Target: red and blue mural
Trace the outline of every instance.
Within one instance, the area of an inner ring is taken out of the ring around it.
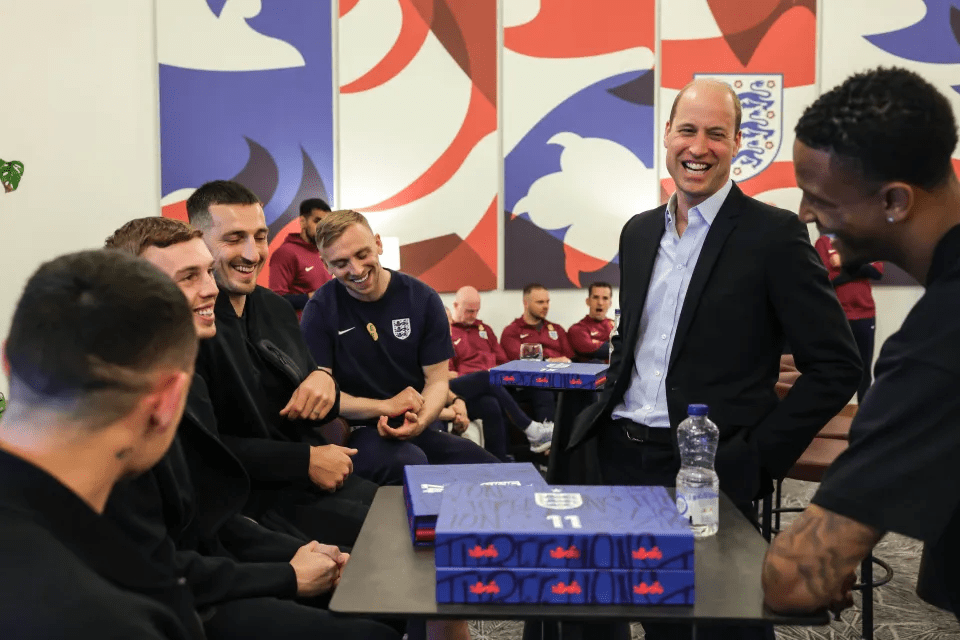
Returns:
[[[271,240],[281,242],[287,231],[299,230],[297,219],[300,200],[317,196],[329,201],[333,196],[333,76],[331,42],[331,8],[329,0],[286,0],[282,2],[253,0],[165,0],[158,4],[158,44],[160,103],[161,186],[164,215],[186,219],[185,200],[202,183],[216,179],[235,179],[252,189],[263,202]],[[265,284],[268,273],[266,267],[259,281]]]
[[[376,232],[399,239],[401,269],[441,291],[453,291],[466,283],[485,291],[497,287],[497,219],[500,164],[497,149],[497,0],[341,0],[339,26],[339,189],[341,205],[364,212]]]
[[[504,4],[503,99],[505,287],[513,290],[535,281],[552,288],[577,288],[597,279],[618,283],[617,256],[620,227],[632,215],[656,204],[656,184],[654,114],[655,4],[654,0],[598,0],[587,3],[570,0],[547,2],[521,2]]]

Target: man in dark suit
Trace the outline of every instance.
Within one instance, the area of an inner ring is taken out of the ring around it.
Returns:
[[[674,485],[680,462],[675,432],[690,403],[706,403],[721,433],[716,463],[721,488],[746,514],[753,499],[771,489],[771,479],[783,477],[823,425],[853,396],[860,378],[860,361],[850,329],[804,226],[795,214],[746,197],[730,179],[731,162],[740,148],[740,105],[734,90],[720,81],[699,79],[684,87],[674,103],[664,137],[667,167],[678,188],[668,204],[635,216],[625,225],[620,239],[621,322],[602,400],[579,415],[570,439],[569,449],[596,438],[604,484]],[[776,397],[779,357],[788,343],[802,374],[783,402]],[[645,625],[648,637],[683,637],[684,630],[673,627],[663,636],[663,625]],[[744,629],[727,629],[742,638]]]

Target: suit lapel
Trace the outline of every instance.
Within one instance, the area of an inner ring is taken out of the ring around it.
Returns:
[[[632,249],[636,258],[628,265],[624,265],[621,255],[621,282],[629,281],[635,284],[626,296],[621,292],[622,321],[629,316],[629,321],[622,322],[623,345],[630,348],[624,353],[622,371],[632,371],[634,360],[634,352],[638,337],[640,321],[654,266],[665,227],[664,216],[665,206],[661,206],[639,219],[633,237],[629,240],[633,245]],[[629,382],[630,375],[621,375],[616,384],[624,388]],[[623,272],[624,267],[635,270],[627,278]]]
[[[671,369],[692,323],[700,299],[722,249],[729,235],[736,226],[741,212],[741,201],[744,197],[737,185],[733,184],[731,190],[720,209],[706,236],[685,296],[676,331],[667,371]]]

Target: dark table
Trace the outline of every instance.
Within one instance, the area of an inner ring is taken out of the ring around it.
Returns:
[[[719,534],[696,542],[696,601],[694,606],[518,605],[479,604],[438,605],[435,594],[436,583],[433,549],[414,548],[411,543],[401,487],[380,487],[329,607],[336,613],[384,617],[448,619],[486,619],[614,621],[645,618],[665,621],[828,625],[827,613],[809,616],[787,616],[775,614],[764,608],[760,577],[766,542],[726,496],[721,495]]]

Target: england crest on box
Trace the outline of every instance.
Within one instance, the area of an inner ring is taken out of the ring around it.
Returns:
[[[549,493],[544,493],[538,492],[534,494],[535,503],[539,506],[544,508],[557,510],[576,509],[582,506],[583,502],[581,494],[577,493],[563,493],[559,489],[555,489]]]
[[[393,335],[397,338],[403,340],[410,336],[411,332],[410,318],[403,318],[401,319],[394,319],[392,322]]]
[[[770,166],[776,158],[782,142],[783,132],[783,74],[707,74],[695,74],[695,78],[712,78],[729,84],[737,94],[741,102],[742,112],[740,150],[732,162],[731,177],[735,182],[742,182],[754,177]]]

